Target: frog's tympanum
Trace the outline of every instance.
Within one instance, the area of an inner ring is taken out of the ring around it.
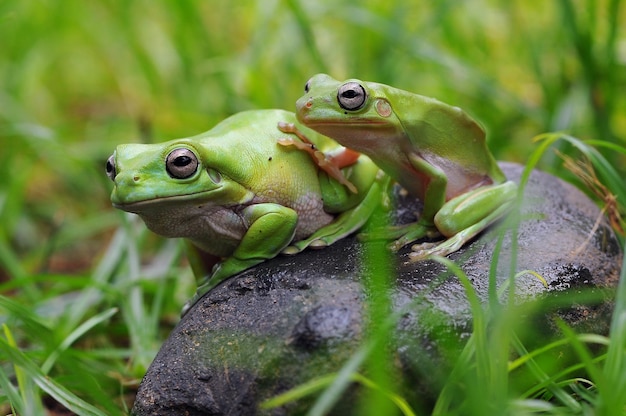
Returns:
[[[395,239],[392,248],[398,249],[425,236],[442,235],[448,239],[437,244],[425,243],[413,247],[412,259],[422,259],[431,254],[446,255],[455,251],[489,225],[509,211],[516,194],[516,185],[506,179],[486,145],[484,130],[476,122],[460,109],[430,98],[391,87],[387,85],[353,79],[341,82],[323,74],[317,74],[307,82],[304,96],[297,101],[297,118],[302,124],[334,139],[345,147],[369,156],[380,168],[403,186],[408,192],[422,200],[424,208],[417,222],[407,226],[385,229],[386,238]]]
[[[166,237],[183,237],[190,243],[190,262],[196,276],[200,278],[197,294],[190,304],[223,280],[282,252],[294,254],[308,247],[323,247],[331,244],[360,228],[381,200],[385,177],[368,157],[347,152],[333,141],[299,124],[293,113],[280,110],[258,110],[239,113],[225,120],[207,132],[199,135],[158,144],[120,144],[107,162],[107,173],[114,183],[111,200],[115,207],[139,215],[151,231]],[[306,143],[292,131],[302,132],[308,138]],[[350,156],[333,158],[333,153]]]

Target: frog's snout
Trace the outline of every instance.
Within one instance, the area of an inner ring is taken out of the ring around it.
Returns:
[[[309,113],[313,106],[313,99],[309,97],[304,96],[297,100],[296,105],[296,110],[297,108],[296,115],[298,120],[303,121],[308,113]]]
[[[296,106],[297,112],[299,112],[306,108],[310,108],[311,106],[311,102],[310,98],[306,97],[302,97],[296,101]]]

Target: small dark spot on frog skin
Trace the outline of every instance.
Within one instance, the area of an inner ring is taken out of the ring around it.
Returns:
[[[268,159],[268,161],[272,161],[272,157],[270,156]]]

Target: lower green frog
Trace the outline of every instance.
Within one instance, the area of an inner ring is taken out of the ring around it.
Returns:
[[[114,185],[110,200],[116,208],[139,215],[151,231],[166,237],[183,237],[190,243],[190,262],[195,274],[200,280],[196,295],[187,308],[205,293],[225,279],[281,253],[294,254],[308,247],[325,247],[359,229],[382,199],[385,181],[378,168],[368,157],[354,153],[342,163],[333,158],[326,170],[315,157],[345,153],[337,143],[299,124],[293,113],[280,110],[260,110],[239,113],[226,119],[207,132],[193,137],[174,140],[158,144],[120,144],[107,162],[106,170]],[[293,130],[305,132],[308,142],[303,144]]]
[[[396,240],[391,247],[396,250],[420,238],[440,234],[448,239],[438,244],[424,243],[413,247],[412,259],[418,260],[434,254],[447,255],[457,250],[477,234],[509,211],[516,196],[517,184],[507,180],[487,147],[483,129],[462,110],[431,98],[415,94],[382,84],[352,79],[340,82],[325,74],[317,74],[307,82],[304,96],[297,101],[297,118],[303,124],[334,139],[342,145],[368,156],[411,194],[420,198],[424,205],[420,218],[416,223],[400,228],[385,230],[385,237]]]

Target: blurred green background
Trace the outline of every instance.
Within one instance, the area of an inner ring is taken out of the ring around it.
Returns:
[[[51,236],[57,237],[55,250],[72,246],[72,260],[76,260],[76,249],[96,254],[102,235],[89,244],[90,236],[116,224],[108,202],[109,185],[102,173],[104,162],[117,144],[136,141],[155,142],[202,133],[230,114],[252,108],[293,108],[309,76],[322,71],[341,79],[353,77],[381,82],[433,97],[464,108],[487,128],[491,147],[498,158],[523,163],[532,148],[531,137],[544,131],[567,130],[576,137],[614,140],[625,133],[626,42],[622,18],[610,7],[615,1],[561,1],[539,2],[505,1],[308,2],[288,1],[185,1],[181,2],[36,0],[0,2],[1,75],[0,106],[3,242],[31,267],[42,267],[42,256],[54,255],[48,249],[29,259],[30,250],[47,245]],[[65,224],[83,223],[82,230],[64,230]]]
[[[626,137],[626,13],[618,0],[513,1],[509,0],[428,1],[232,0],[196,1],[104,0],[0,0],[0,294],[11,296],[31,311],[54,310],[55,320],[73,305],[64,295],[93,286],[94,275],[108,266],[107,276],[128,267],[106,261],[115,233],[133,221],[111,208],[108,196],[112,186],[104,173],[104,163],[118,143],[157,142],[201,133],[234,112],[258,108],[293,108],[309,76],[324,71],[338,79],[355,78],[385,83],[463,107],[486,127],[490,145],[497,158],[524,163],[533,148],[532,137],[546,131],[565,130],[581,139],[601,139],[624,145]],[[117,365],[115,380],[140,376],[176,317],[177,310],[194,289],[190,278],[168,310],[170,321],[154,318],[156,329],[140,360],[130,351],[117,358],[131,366]],[[128,293],[120,285],[118,293],[104,287],[113,281],[103,277],[96,286],[106,295],[91,303],[57,336],[61,339],[91,314],[118,303]],[[125,317],[117,328],[119,341],[90,340],[91,344],[119,348],[132,344],[132,326]],[[178,250],[152,236],[138,231],[142,243],[162,252]],[[540,167],[558,172],[561,159],[548,155]],[[24,329],[23,342],[52,348]],[[169,287],[175,287],[179,269],[170,270]],[[7,317],[19,336],[21,329],[18,318]],[[624,166],[618,155],[608,154],[614,164]],[[152,297],[165,296],[153,288]],[[55,331],[55,323],[46,322]]]

